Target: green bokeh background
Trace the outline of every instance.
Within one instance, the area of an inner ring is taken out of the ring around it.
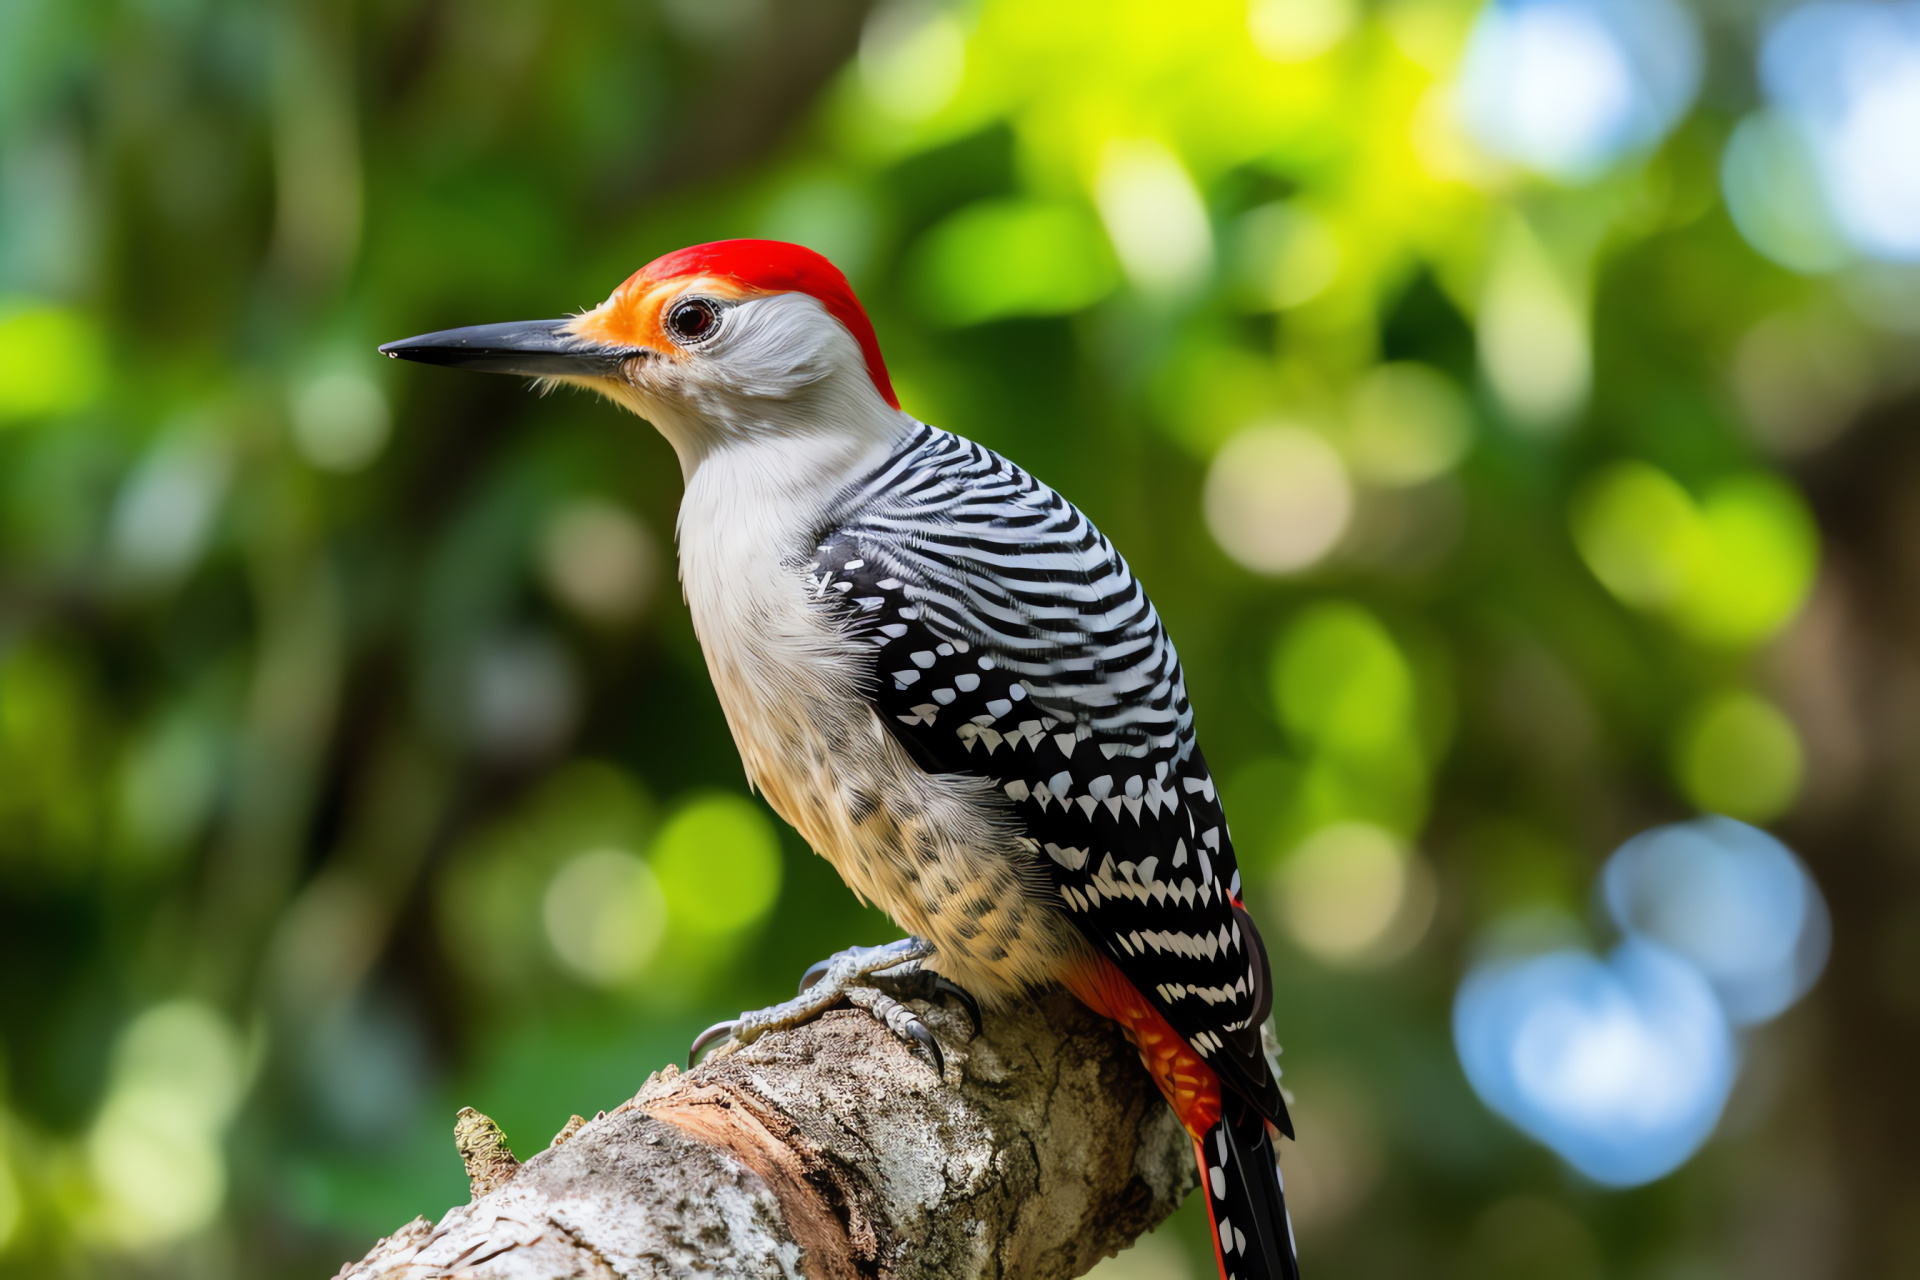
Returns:
[[[0,1276],[322,1276],[404,1220],[465,1200],[450,1121],[468,1103],[494,1116],[524,1155],[575,1113],[616,1105],[711,1020],[785,995],[805,965],[841,946],[896,936],[748,792],[673,581],[677,462],[647,426],[589,398],[377,360],[377,342],[455,324],[553,315],[594,303],[640,264],[682,244],[748,234],[799,240],[835,258],[868,303],[907,411],[1002,450],[1077,501],[1128,556],[1174,633],[1276,968],[1276,1014],[1302,1140],[1285,1155],[1309,1274],[1318,1277],[1890,1277],[1920,1274],[1920,1110],[1909,1082],[1920,1043],[1920,791],[1914,334],[1885,308],[1889,267],[1795,276],[1742,242],[1717,195],[1723,142],[1753,101],[1754,11],[1704,4],[1709,73],[1701,101],[1660,147],[1579,188],[1534,180],[1475,151],[1446,105],[1473,5],[1459,0],[887,3],[764,0],[0,1]],[[1622,838],[1704,810],[1770,824],[1806,858],[1834,906],[1834,963],[1810,1001],[1754,1038],[1721,1134],[1681,1173],[1631,1193],[1597,1191],[1489,1115],[1468,1091],[1447,1039],[1452,989],[1487,931],[1529,927],[1606,941],[1587,906],[1593,871]],[[1107,1275],[1207,1275],[1203,1212],[1194,1203]]]

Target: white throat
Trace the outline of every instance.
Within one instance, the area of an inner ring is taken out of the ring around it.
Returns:
[[[882,464],[914,424],[906,415],[887,409],[892,421],[802,433],[769,433],[723,440],[692,459],[676,528],[683,593],[715,687],[750,779],[789,821],[803,821],[786,779],[800,742],[795,736],[823,706],[861,706],[847,644],[809,593],[805,564],[830,518],[830,507],[849,483]]]
[[[824,688],[789,687],[814,678],[833,684],[843,677],[844,655],[833,631],[808,595],[803,567],[835,503],[850,484],[881,465],[919,425],[884,402],[867,381],[865,398],[807,396],[811,404],[760,403],[760,419],[715,421],[676,405],[649,406],[651,419],[677,450],[686,481],[676,527],[682,588],[716,688],[755,785],[767,785],[769,765],[750,744],[766,740],[766,719],[786,720],[824,695]],[[844,412],[817,415],[823,399]]]
[[[700,432],[698,450],[684,449],[668,427],[661,428],[680,453],[686,484],[677,520],[683,582],[690,593],[707,573],[738,574],[752,564],[780,565],[811,550],[805,541],[846,486],[883,463],[917,424],[905,415],[888,409],[888,421],[860,424],[859,429],[825,428],[802,433],[777,431],[718,440]]]

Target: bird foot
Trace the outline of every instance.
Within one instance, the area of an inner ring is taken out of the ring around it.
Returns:
[[[895,1001],[920,1000],[929,1003],[938,1003],[948,997],[955,999],[966,1011],[976,1036],[983,1030],[982,1014],[976,999],[959,984],[928,968],[919,960],[913,960],[892,968],[867,974],[866,987],[877,988]],[[803,976],[800,990],[805,991],[820,980],[830,961],[815,963]],[[847,997],[851,1002],[867,1007],[852,993],[862,988],[849,988]]]
[[[910,999],[936,1000],[951,995],[967,1009],[977,1035],[982,1025],[978,1005],[971,995],[944,977],[925,968],[922,962],[933,955],[933,946],[921,939],[909,938],[880,946],[849,948],[808,968],[801,980],[799,993],[794,999],[711,1026],[694,1041],[689,1052],[689,1067],[706,1047],[725,1038],[744,1046],[770,1031],[804,1025],[842,1000],[864,1010],[906,1044],[924,1047],[937,1072],[944,1076],[944,1056],[933,1033],[904,1001]]]

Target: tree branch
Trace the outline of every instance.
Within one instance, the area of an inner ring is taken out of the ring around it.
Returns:
[[[335,1280],[511,1280],[716,1275],[844,1280],[854,1277],[1067,1277],[1079,1275],[1169,1215],[1193,1183],[1191,1144],[1117,1030],[1059,991],[989,1017],[980,1037],[957,1009],[916,1005],[947,1051],[946,1080],[862,1012],[837,1010],[798,1030],[770,1034],[745,1049],[721,1051],[689,1074],[669,1067],[651,1077],[633,1099],[589,1122],[575,1117],[546,1150],[517,1165],[493,1122],[468,1108],[455,1127],[475,1198],[432,1224],[418,1217]]]

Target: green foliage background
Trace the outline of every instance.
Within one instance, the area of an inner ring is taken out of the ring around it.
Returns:
[[[1445,109],[1471,5],[1452,0],[1306,5],[1333,27],[1287,28],[1284,3],[1030,0],[948,8],[759,1],[3,0],[0,16],[0,1275],[322,1275],[404,1220],[465,1198],[449,1128],[458,1104],[491,1113],[525,1154],[576,1112],[614,1105],[714,1019],[782,996],[809,961],[895,934],[748,793],[671,576],[678,465],[647,426],[588,398],[378,361],[377,342],[450,325],[555,314],[590,304],[659,252],[729,235],[797,239],[833,256],[863,294],[908,411],[1002,450],[1075,499],[1128,555],[1173,630],[1277,966],[1277,1017],[1303,1141],[1286,1154],[1312,1276],[1891,1276],[1920,1265],[1912,1103],[1880,1061],[1914,1040],[1920,958],[1908,819],[1883,815],[1910,719],[1847,682],[1911,648],[1904,621],[1846,607],[1901,592],[1898,510],[1912,343],[1861,303],[1873,280],[1790,275],[1743,244],[1718,200],[1719,149],[1751,90],[1752,13],[1708,10],[1709,89],[1661,149],[1577,189],[1532,180],[1473,151]],[[1592,872],[1626,835],[1702,809],[1780,824],[1834,895],[1835,970],[1807,1007],[1758,1037],[1723,1135],[1679,1175],[1630,1194],[1595,1191],[1484,1112],[1459,1075],[1446,1030],[1453,984],[1488,928],[1585,929]],[[1193,1205],[1112,1274],[1205,1275],[1204,1222]],[[1347,506],[1326,555],[1257,525],[1275,497]]]

